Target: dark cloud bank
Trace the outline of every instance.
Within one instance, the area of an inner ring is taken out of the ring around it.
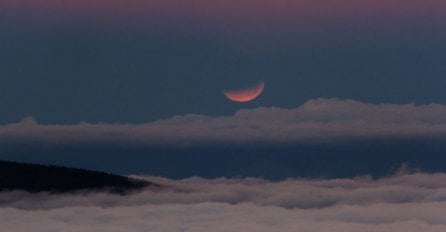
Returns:
[[[0,126],[0,139],[4,142],[32,142],[44,144],[78,144],[101,143],[115,143],[128,145],[151,146],[155,145],[184,146],[225,143],[232,144],[261,143],[289,143],[328,142],[343,139],[382,138],[446,138],[446,106],[439,104],[420,105],[408,104],[404,105],[390,104],[369,104],[351,100],[327,99],[314,99],[294,109],[287,109],[271,107],[264,107],[253,109],[239,110],[233,116],[215,117],[200,115],[194,115],[176,116],[168,119],[142,124],[92,124],[84,122],[73,125],[45,125],[39,124],[32,118],[27,118],[17,123]]]
[[[275,182],[252,178],[244,179],[203,179],[197,177],[179,180],[173,180],[157,177],[139,177],[162,184],[161,188],[149,188],[139,193],[126,197],[101,193],[50,195],[43,193],[32,195],[22,192],[0,192],[0,226],[6,231],[144,231],[314,231],[399,231],[409,232],[411,231],[446,231],[446,175],[442,173],[430,174],[418,173],[412,174],[401,172],[393,176],[375,180],[367,176],[345,179],[291,179]]]

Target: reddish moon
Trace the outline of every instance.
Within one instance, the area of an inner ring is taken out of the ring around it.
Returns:
[[[235,90],[223,91],[224,95],[229,99],[236,102],[240,102],[242,103],[251,101],[258,97],[263,91],[265,85],[263,81],[261,81],[255,86],[239,90]]]

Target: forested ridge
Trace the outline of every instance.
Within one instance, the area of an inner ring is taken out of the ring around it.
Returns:
[[[40,192],[61,193],[82,190],[95,190],[123,194],[149,186],[154,184],[146,181],[118,175],[95,171],[60,166],[36,164],[22,163],[7,161],[0,161],[0,191],[17,190],[22,190],[32,192]]]

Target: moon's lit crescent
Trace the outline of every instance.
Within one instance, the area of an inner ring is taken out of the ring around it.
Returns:
[[[263,81],[260,81],[256,86],[244,89],[239,90],[235,90],[225,91],[223,92],[226,97],[231,100],[237,102],[248,102],[253,100],[259,96],[262,92],[264,88],[265,85]]]

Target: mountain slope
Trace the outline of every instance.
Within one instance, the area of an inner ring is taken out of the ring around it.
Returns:
[[[0,161],[0,191],[11,190],[23,190],[31,192],[42,192],[61,193],[82,190],[97,190],[123,194],[133,190],[137,190],[153,184],[149,182],[132,178],[95,171],[49,165],[31,164],[19,163],[7,161]]]

